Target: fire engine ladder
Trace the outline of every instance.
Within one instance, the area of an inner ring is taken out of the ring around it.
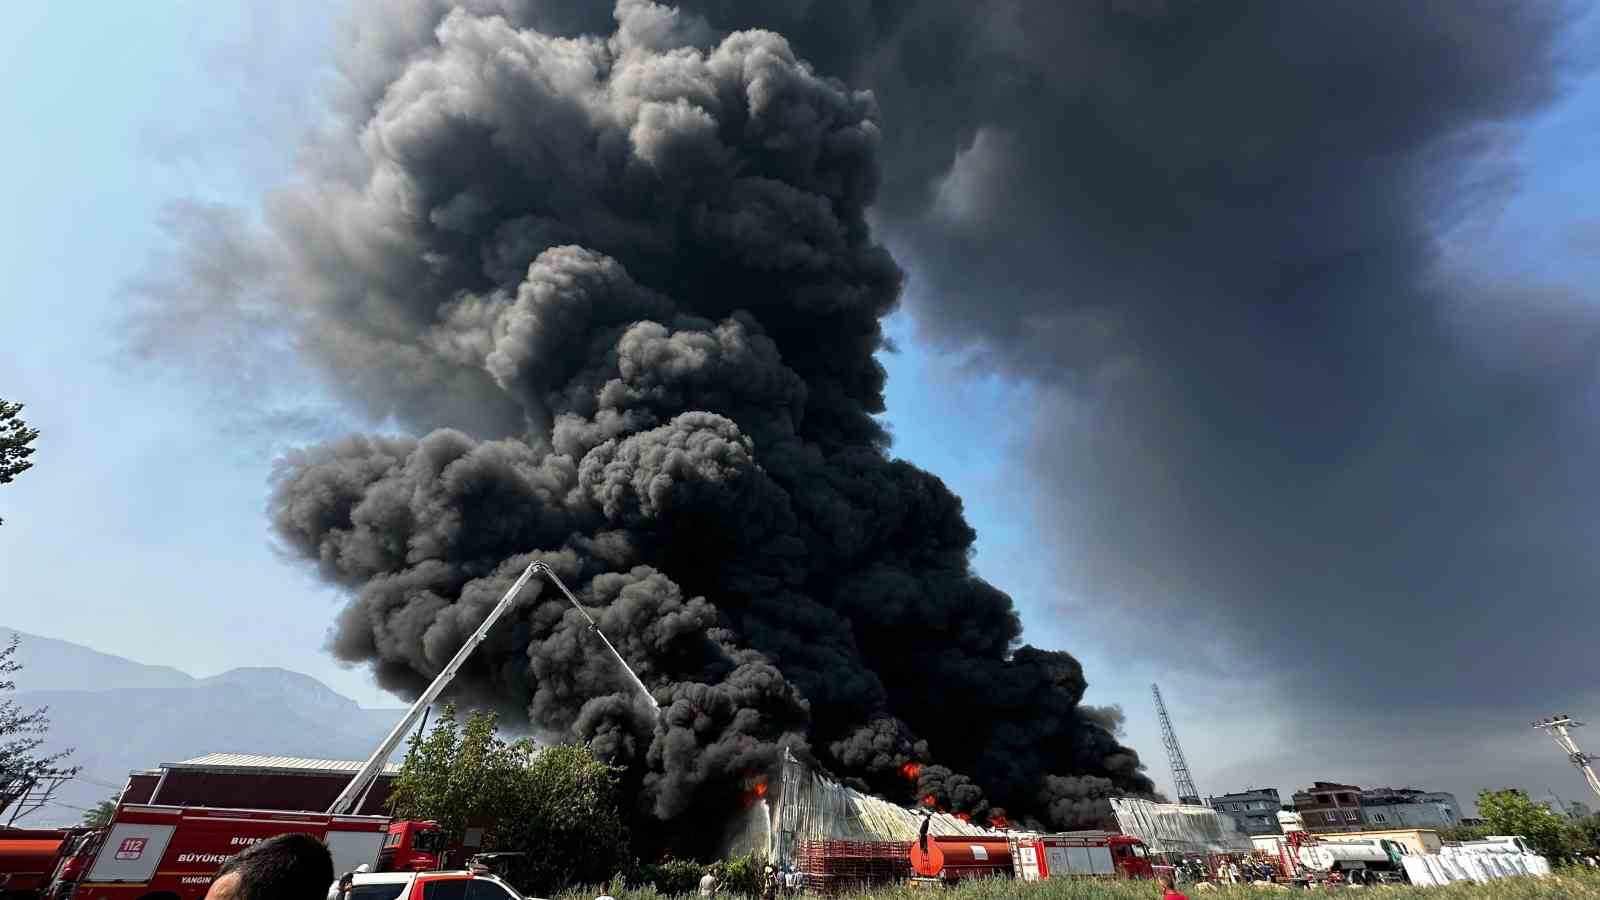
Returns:
[[[354,813],[389,758],[404,739],[412,724],[443,692],[478,645],[484,641],[493,625],[512,608],[519,593],[534,574],[541,574],[556,586],[589,623],[589,627],[602,641],[659,717],[659,705],[642,682],[611,643],[599,629],[597,624],[572,593],[546,563],[535,560],[526,568],[429,686],[416,700],[327,810],[331,815],[349,815]]]

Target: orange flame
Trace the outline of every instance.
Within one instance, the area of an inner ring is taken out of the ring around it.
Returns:
[[[930,808],[935,808],[937,805],[937,799],[934,795],[930,794],[922,798],[922,804]]]
[[[964,812],[958,812],[954,814],[956,818],[964,822],[970,823],[971,819],[970,815]]]
[[[743,806],[747,809],[752,807],[757,801],[766,796],[768,789],[768,785],[765,779],[757,776],[752,776],[747,774],[744,778],[742,796]]]
[[[920,776],[921,768],[920,764],[913,762],[908,762],[900,767],[900,773],[906,778],[910,780],[915,780]]]

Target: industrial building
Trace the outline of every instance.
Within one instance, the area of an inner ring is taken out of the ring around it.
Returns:
[[[1453,794],[1446,792],[1430,792],[1407,788],[1379,788],[1361,792],[1362,817],[1370,829],[1436,829],[1460,825],[1460,807]]]
[[[271,810],[326,809],[363,764],[358,760],[334,760],[224,753],[215,753],[178,762],[162,763],[158,769],[131,773],[123,802]],[[380,772],[355,813],[362,815],[385,815],[387,801],[400,766],[390,763]]]
[[[1276,816],[1282,807],[1279,792],[1274,788],[1250,788],[1241,792],[1208,797],[1205,804],[1220,814],[1231,818],[1240,831],[1252,837],[1260,835],[1275,835],[1283,833]]]

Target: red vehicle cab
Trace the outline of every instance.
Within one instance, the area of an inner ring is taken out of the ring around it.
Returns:
[[[391,822],[380,853],[378,870],[382,872],[415,872],[439,869],[445,867],[445,836],[436,822],[403,820]]]
[[[1128,878],[1149,879],[1154,877],[1154,866],[1145,846],[1138,838],[1126,835],[1114,834],[1106,838],[1112,853],[1114,864],[1121,875]]]

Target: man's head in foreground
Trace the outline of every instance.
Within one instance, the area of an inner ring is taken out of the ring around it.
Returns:
[[[333,863],[329,851],[321,841],[308,833],[282,835],[254,844],[224,864],[208,890],[205,900],[324,900],[334,879]]]

